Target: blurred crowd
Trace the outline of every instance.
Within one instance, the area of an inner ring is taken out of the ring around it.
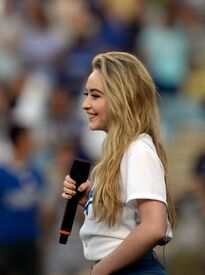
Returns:
[[[81,110],[85,81],[91,69],[91,60],[98,52],[113,51],[127,51],[135,54],[145,63],[154,79],[159,93],[159,102],[164,143],[168,144],[184,125],[201,127],[201,134],[204,135],[205,101],[205,5],[204,0],[62,0],[0,0],[0,7],[0,275],[66,275],[89,274],[90,263],[84,260],[78,232],[83,220],[82,208],[78,210],[73,232],[66,246],[58,244],[58,232],[65,203],[60,197],[64,178],[76,157],[87,159],[92,163],[98,160],[100,153],[100,147],[105,135],[101,132],[91,133],[88,128],[86,119]],[[199,275],[205,273],[205,244],[204,240],[205,224],[205,162],[204,158],[205,146],[204,140],[204,149],[192,163],[193,173],[192,184],[177,197],[176,205],[179,210],[179,226],[175,233],[178,244],[168,258],[171,275]],[[193,268],[185,269],[188,261]]]

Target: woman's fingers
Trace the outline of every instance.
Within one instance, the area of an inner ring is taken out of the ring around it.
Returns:
[[[72,197],[73,196],[66,194],[64,191],[61,196],[63,197],[61,198],[67,199],[71,199]]]
[[[73,190],[77,189],[76,188],[75,184],[67,182],[68,181],[64,181],[63,183],[64,187],[65,188]]]
[[[63,183],[63,190],[62,197],[65,199],[71,199],[72,197],[72,196],[76,195],[76,182],[68,175],[67,175]],[[88,179],[87,181],[83,183],[78,187],[78,191],[80,192],[84,192],[85,191],[91,187],[91,183]]]
[[[63,190],[62,197],[65,199],[71,199],[73,195],[77,194],[76,193],[75,188],[76,190],[76,185],[75,187],[76,182],[71,178],[70,177],[68,174],[65,178],[64,182],[63,183],[63,187],[64,185]]]
[[[76,193],[76,191],[74,189],[66,187],[63,188],[64,193],[68,194],[69,195],[75,195]]]
[[[78,188],[78,191],[82,192],[87,190],[89,187],[90,189],[91,183],[88,179],[86,182],[81,184]]]
[[[65,178],[65,182],[71,183],[75,184],[76,183],[75,180],[74,180],[69,176],[71,175],[67,175]]]

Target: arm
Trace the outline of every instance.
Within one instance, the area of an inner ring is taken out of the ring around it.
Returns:
[[[167,213],[165,204],[161,202],[152,200],[138,200],[138,206],[141,219],[141,222],[128,236],[118,247],[107,256],[94,266],[91,274],[94,275],[100,274],[103,275],[107,275],[120,269],[130,264],[134,261],[138,259],[153,248],[158,242],[161,239],[165,236],[167,227]]]

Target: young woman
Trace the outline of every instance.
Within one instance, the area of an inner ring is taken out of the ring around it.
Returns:
[[[131,54],[120,52],[110,52],[97,55],[92,62],[93,70],[87,81],[85,97],[82,107],[88,116],[90,130],[104,130],[107,134],[103,145],[102,156],[92,173],[92,183],[88,181],[82,184],[79,188],[83,195],[79,203],[85,208],[85,220],[80,232],[86,258],[95,262],[91,271],[91,275],[126,274],[167,274],[156,258],[152,249],[158,244],[164,244],[172,238],[172,228],[175,214],[166,179],[166,162],[165,153],[161,144],[159,133],[160,129],[155,86],[148,72],[139,60]],[[69,200],[75,194],[75,182],[68,175],[65,179],[62,197]]]

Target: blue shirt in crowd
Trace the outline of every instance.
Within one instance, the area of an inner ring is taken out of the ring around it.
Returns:
[[[12,243],[22,241],[35,241],[38,236],[39,232],[38,208],[39,208],[40,199],[42,196],[42,190],[44,185],[44,181],[41,173],[37,170],[31,165],[27,165],[23,167],[19,168],[15,168],[10,165],[2,165],[0,168],[0,245]]]

